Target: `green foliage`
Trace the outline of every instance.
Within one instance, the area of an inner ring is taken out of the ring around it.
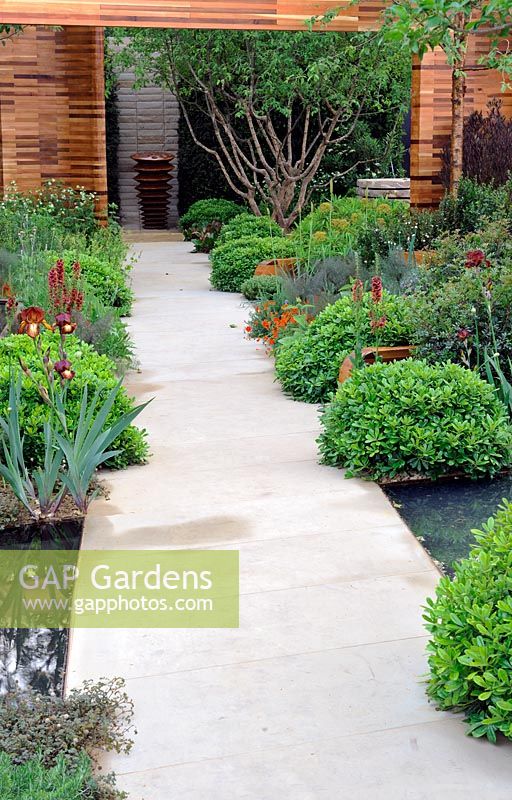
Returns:
[[[183,232],[186,240],[192,240],[194,237],[194,232],[200,230],[209,224],[216,222],[224,224],[240,214],[241,206],[233,201],[222,199],[204,199],[196,202],[191,205],[185,214],[182,215],[179,222],[180,228]]]
[[[383,16],[383,25],[381,33],[381,47],[400,42],[403,48],[421,58],[430,48],[439,47],[444,51],[451,66],[456,66],[465,51],[464,42],[482,27],[489,35],[492,45],[497,47],[502,39],[512,30],[509,0],[495,0],[491,3],[480,0],[459,0],[455,3],[448,0],[395,0],[386,9]],[[500,60],[492,46],[491,53],[498,63],[492,66],[499,66],[504,73],[510,70],[511,65],[506,50]],[[489,63],[486,57],[482,57],[481,64]]]
[[[276,373],[284,392],[295,399],[313,403],[327,401],[331,393],[335,391],[339,369],[343,360],[355,348],[357,337],[357,310],[351,296],[343,296],[333,304],[326,307],[307,328],[304,332],[282,341],[276,355]],[[381,313],[387,317],[387,324],[379,333],[379,345],[395,345],[408,343],[411,335],[410,319],[406,303],[402,297],[392,296],[384,292]],[[365,311],[362,328],[363,346],[370,346],[376,342],[371,330],[369,312],[371,305],[370,295],[366,294],[363,301],[363,307]]]
[[[51,267],[59,257],[64,261],[67,274],[71,271],[71,266],[75,261],[79,262],[82,270],[82,275],[97,300],[106,307],[115,309],[119,315],[126,316],[130,314],[133,301],[133,293],[129,284],[129,275],[127,269],[116,265],[101,257],[77,250],[67,250],[60,253],[49,253],[47,259],[47,266]]]
[[[19,232],[27,239],[27,244],[33,237],[44,239],[46,234],[47,242],[63,237],[67,234],[80,234],[91,237],[99,226],[95,216],[95,195],[80,187],[74,188],[65,187],[57,181],[51,180],[45,183],[42,188],[27,192],[20,192],[14,183],[9,187],[0,206],[0,226],[2,245],[13,252],[17,252],[20,245]]]
[[[212,269],[210,278],[212,286],[219,291],[239,292],[243,283],[253,276],[255,268],[261,261],[276,258],[296,256],[296,244],[288,238],[272,238],[244,237],[244,238],[220,245],[213,250],[211,256]]]
[[[76,370],[76,375],[68,386],[67,409],[71,432],[75,430],[78,423],[82,393],[86,384],[91,392],[100,389],[107,392],[117,385],[114,363],[106,356],[96,353],[94,348],[69,335],[66,339],[66,354]],[[24,375],[21,407],[19,411],[20,424],[25,440],[25,459],[30,466],[37,466],[43,463],[45,450],[44,446],[43,423],[49,416],[49,409],[42,401],[36,388],[31,380]],[[23,358],[37,380],[42,380],[44,375],[33,341],[26,335],[12,335],[0,340],[0,414],[6,414],[9,403],[9,391],[12,367],[18,367],[18,357]],[[113,448],[120,451],[109,463],[111,467],[122,468],[131,464],[144,463],[148,453],[145,432],[130,425],[114,442]],[[111,425],[124,414],[133,410],[134,402],[121,388],[107,421]],[[43,348],[50,346],[51,359],[57,360],[59,355],[59,336],[45,333],[42,337]]]
[[[68,765],[64,757],[60,756],[56,761],[54,766],[50,768],[45,767],[40,758],[36,758],[22,765],[14,764],[8,755],[0,752],[0,795],[3,800],[94,800],[98,797],[96,782],[93,777],[90,758],[84,753],[73,766]]]
[[[177,166],[178,174],[178,209],[180,216],[195,202],[201,199],[218,198],[237,200],[237,196],[229,186],[214,155],[199,146],[195,143],[184,115],[180,113],[178,127],[178,147],[179,157]],[[188,114],[193,130],[202,129],[202,141],[210,151],[214,151],[217,144],[215,135],[211,121],[207,119],[201,106],[201,98],[199,94],[197,98],[199,107],[190,104]]]
[[[403,122],[406,109],[401,100],[410,83],[409,73],[398,59],[396,79],[390,85],[390,90],[396,92],[396,106],[386,112],[365,116],[357,123],[349,139],[330,146],[314,179],[315,189],[312,200],[320,203],[325,197],[326,188],[331,185],[336,196],[342,196],[353,193],[359,178],[399,177],[406,174],[403,166],[405,151],[403,139]]]
[[[493,743],[499,734],[512,739],[512,668],[510,658],[510,643],[512,632],[512,504],[505,499],[494,517],[488,520],[481,531],[473,531],[477,541],[469,557],[456,564],[454,579],[442,578],[438,586],[435,599],[428,599],[424,615],[426,626],[432,637],[428,646],[430,672],[427,690],[430,697],[441,709],[463,711],[469,726],[468,733],[475,737],[486,737]]]
[[[257,217],[249,213],[242,213],[233,218],[231,221],[224,225],[215,245],[218,246],[241,238],[248,237],[282,237],[283,233],[280,227],[268,216]]]
[[[24,445],[19,418],[19,409],[21,405],[21,370],[12,373],[9,391],[9,404],[5,418],[0,415],[0,432],[3,453],[0,457],[0,475],[20,502],[35,520],[46,517],[51,518],[59,508],[65,492],[64,486],[59,484],[63,455],[57,445],[55,429],[48,420],[43,423],[43,432],[45,447],[43,465],[31,471],[27,468]]]
[[[68,421],[67,398],[56,392],[56,406],[62,426],[56,433],[57,444],[65,460],[66,467],[61,472],[60,479],[73,499],[76,506],[82,513],[86,514],[90,503],[97,493],[90,494],[90,488],[96,469],[119,454],[119,450],[109,449],[145,407],[147,403],[138,406],[120,415],[109,424],[107,422],[121,390],[121,381],[110,390],[102,403],[101,398],[105,392],[103,387],[98,388],[92,398],[89,398],[87,383],[83,388],[78,420],[72,429]],[[48,425],[45,434],[49,432]]]
[[[322,417],[323,432],[318,440],[323,463],[347,468],[347,476],[360,475],[373,479],[387,478],[402,475],[419,474],[432,478],[457,471],[474,478],[494,474],[511,463],[512,431],[504,405],[497,399],[494,389],[474,373],[454,364],[430,365],[423,361],[407,360],[387,364],[381,362],[354,372],[340,387],[331,404],[325,408]]]
[[[512,299],[512,245],[507,224],[493,223],[480,232],[466,235],[454,234],[448,235],[439,240],[436,251],[425,264],[419,267],[420,289],[410,299],[411,313],[415,322],[413,343],[418,344],[418,354],[432,362],[452,360],[473,368],[482,367],[482,350],[486,348],[492,353],[499,352],[503,366],[512,358],[512,320],[510,314]],[[467,252],[481,250],[486,260],[481,267],[466,267]],[[505,368],[507,377],[512,377]]]
[[[374,33],[359,33],[263,31],[171,30],[138,29],[129,32],[129,40],[117,56],[124,66],[131,65],[143,84],[156,81],[175,92],[196,141],[221,163],[227,181],[255,213],[260,204],[271,208],[273,217],[285,230],[290,228],[313,191],[312,181],[330,144],[350,139],[353,126],[361,114],[373,115],[393,110],[399,115],[407,102],[410,61],[393,46],[376,49]],[[211,137],[203,138],[203,131],[213,120],[217,140],[211,146]],[[188,110],[202,110],[207,126],[197,116],[187,117]],[[197,52],[208,52],[208,59],[197,59]],[[126,38],[126,30],[118,35]]]
[[[388,228],[392,225],[396,226],[409,221],[410,213],[407,204],[398,201],[373,200],[361,198],[342,198],[332,197],[330,201],[322,202],[301,221],[293,233],[293,238],[300,241],[305,251],[312,248],[317,257],[328,257],[333,255],[346,254],[350,251],[357,251],[364,265],[373,266],[376,253],[386,254],[392,242],[387,233]],[[381,238],[387,243],[384,249],[380,244]]]
[[[243,282],[240,288],[241,293],[245,296],[247,300],[252,301],[263,299],[270,299],[274,297],[278,291],[279,285],[279,280],[277,276],[269,275],[261,275],[249,278]]]
[[[53,777],[57,778],[61,769],[63,778],[67,773],[84,776],[84,785],[94,789],[94,794],[85,794],[86,800],[112,800],[126,796],[114,789],[114,780],[112,775],[96,779],[91,787],[90,774],[84,754],[94,758],[101,752],[129,753],[133,743],[129,735],[132,728],[133,704],[124,692],[124,681],[118,678],[111,681],[103,679],[95,683],[88,681],[81,688],[71,690],[65,698],[26,692],[9,693],[0,698],[0,753],[4,754],[2,763],[8,771],[5,755],[13,765],[25,765],[35,761],[40,766],[48,770],[56,768]],[[40,797],[28,795],[26,800],[74,800],[74,796],[44,795]]]
[[[478,183],[468,178],[463,178],[460,182],[456,199],[447,194],[441,203],[439,210],[442,220],[442,230],[449,231],[459,231],[463,233],[478,231],[488,222],[508,219],[512,220],[512,201],[510,193],[511,189],[510,185],[496,187]]]

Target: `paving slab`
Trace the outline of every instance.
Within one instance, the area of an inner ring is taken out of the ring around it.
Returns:
[[[78,685],[83,679],[122,675],[135,702],[138,733],[132,754],[107,759],[132,800],[320,800],[437,800],[510,799],[512,747],[467,739],[460,717],[439,713],[427,701],[421,679],[426,667],[421,607],[440,579],[435,566],[376,484],[344,479],[343,472],[317,464],[318,408],[286,399],[275,382],[272,363],[261,347],[243,337],[247,310],[241,296],[210,291],[208,258],[192,252],[188,243],[144,240],[132,245],[141,255],[134,271],[135,309],[129,323],[141,369],[128,375],[127,386],[141,401],[154,397],[140,421],[148,430],[152,458],[148,465],[105,474],[110,499],[97,500],[85,525],[85,549],[237,549],[241,556],[241,618],[238,630],[74,630],[71,642],[68,685]]]

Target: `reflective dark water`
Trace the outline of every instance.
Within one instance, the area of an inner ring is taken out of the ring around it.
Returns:
[[[64,629],[0,629],[0,694],[17,688],[29,688],[48,694],[62,695],[69,637],[69,631]],[[51,550],[79,549],[81,540],[83,525],[83,520],[66,520],[55,524],[40,526],[26,526],[22,528],[6,528],[0,532],[0,550],[18,549]]]
[[[385,487],[384,491],[409,527],[435,559],[441,563],[450,575],[453,571],[452,566],[454,561],[468,554],[474,539],[471,529],[480,529],[483,522],[493,515],[503,499],[512,497],[512,475],[488,480],[477,481],[465,480],[452,480],[429,484],[408,484]]]

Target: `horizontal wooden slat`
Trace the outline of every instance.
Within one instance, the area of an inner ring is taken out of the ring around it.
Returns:
[[[376,27],[385,2],[363,2],[359,5],[353,5],[347,0],[265,0],[230,0],[223,2],[215,0],[153,0],[147,4],[139,0],[0,0],[0,22],[32,25],[67,25],[150,27],[279,29],[299,30],[304,29],[306,19],[335,10],[339,16],[328,26],[334,30],[368,30]]]
[[[30,28],[21,36],[7,42],[0,49],[0,121],[1,185],[6,188],[13,180],[22,191],[36,188],[49,179],[56,179],[72,186],[80,185],[98,194],[98,212],[103,213],[107,205],[104,105],[103,56],[103,32],[101,28],[76,27],[57,31],[45,28]]]

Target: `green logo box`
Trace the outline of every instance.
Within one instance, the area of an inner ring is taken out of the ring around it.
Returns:
[[[0,627],[7,628],[237,628],[239,624],[239,552],[231,550],[139,550],[117,551],[7,550],[0,552]]]

